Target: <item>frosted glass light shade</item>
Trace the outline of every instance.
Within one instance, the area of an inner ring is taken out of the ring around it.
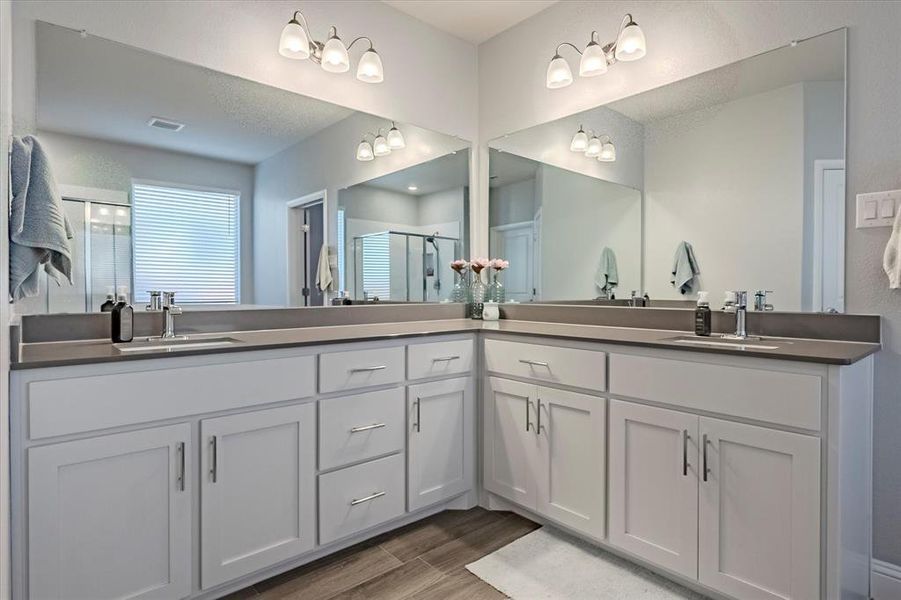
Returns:
[[[356,76],[358,80],[369,83],[379,83],[383,81],[383,68],[381,60],[378,54],[374,49],[370,49],[363,54],[358,65]]]
[[[370,161],[374,159],[374,155],[373,148],[368,141],[362,140],[358,146],[356,154],[356,159],[360,161]]]
[[[630,22],[620,33],[616,42],[615,54],[615,58],[620,61],[632,61],[637,60],[645,56],[646,52],[646,41],[642,30],[636,23]]]
[[[616,157],[615,147],[612,142],[608,142],[604,143],[598,156],[598,160],[602,162],[611,162],[615,161]]]
[[[298,21],[292,19],[285,27],[281,34],[279,44],[279,52],[282,56],[293,59],[300,60],[309,58],[310,54],[310,46],[308,37],[305,31]]]
[[[599,138],[593,135],[589,141],[584,154],[588,157],[597,157],[600,153],[602,149],[602,144]]]
[[[550,89],[556,89],[568,86],[572,83],[573,79],[571,70],[567,62],[560,55],[556,55],[549,64],[546,76],[546,86]]]
[[[403,149],[405,146],[405,140],[402,134],[396,127],[392,127],[389,131],[387,135],[387,140],[389,147],[393,150]]]
[[[585,77],[590,77],[606,73],[608,69],[606,57],[601,46],[597,43],[592,41],[586,48],[582,55],[580,62],[579,75]]]
[[[589,142],[587,134],[580,128],[573,137],[571,143],[570,149],[574,152],[585,152],[588,146],[588,142]]]
[[[387,155],[391,153],[391,149],[386,138],[382,135],[378,135],[375,139],[373,143],[373,150],[375,156],[382,156]]]
[[[336,36],[332,36],[325,44],[322,51],[321,63],[321,67],[326,71],[334,73],[341,73],[349,71],[349,58],[347,49],[341,40]]]

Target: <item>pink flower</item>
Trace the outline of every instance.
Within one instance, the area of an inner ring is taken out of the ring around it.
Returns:
[[[450,266],[455,272],[461,273],[468,267],[468,263],[462,259],[458,259],[450,262]]]
[[[487,258],[475,258],[470,260],[470,267],[472,271],[478,274],[484,269],[488,267],[491,261]]]
[[[501,271],[509,267],[509,261],[499,258],[491,260],[489,266],[497,271]]]

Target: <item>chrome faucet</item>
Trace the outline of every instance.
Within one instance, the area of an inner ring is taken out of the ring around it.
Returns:
[[[735,314],[735,333],[731,335],[724,335],[723,337],[731,339],[748,339],[746,324],[747,308],[747,291],[731,291],[732,299],[727,299],[724,305],[724,311]]]
[[[146,292],[149,294],[150,302],[145,308],[146,311],[151,312],[157,312],[162,309],[161,296],[162,292],[154,290]]]
[[[774,308],[773,304],[767,303],[767,295],[774,292],[771,290],[759,290],[755,292],[754,301],[754,311],[774,311]]]
[[[171,339],[176,337],[174,330],[174,317],[182,314],[182,308],[175,304],[175,291],[162,292],[162,309],[164,317],[164,329],[161,335],[162,339]]]

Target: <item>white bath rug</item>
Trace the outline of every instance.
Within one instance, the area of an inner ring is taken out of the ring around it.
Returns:
[[[543,527],[527,535],[467,566],[468,570],[514,600],[624,600],[629,599],[652,600],[701,600],[703,596],[667,580],[645,569],[550,527]]]

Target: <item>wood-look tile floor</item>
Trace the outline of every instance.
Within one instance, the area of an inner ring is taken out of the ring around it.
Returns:
[[[487,511],[480,507],[465,511],[446,511],[364,542],[267,580],[228,596],[228,600],[481,600],[503,600],[505,596],[466,570],[466,565],[537,529],[539,525],[512,513]]]

